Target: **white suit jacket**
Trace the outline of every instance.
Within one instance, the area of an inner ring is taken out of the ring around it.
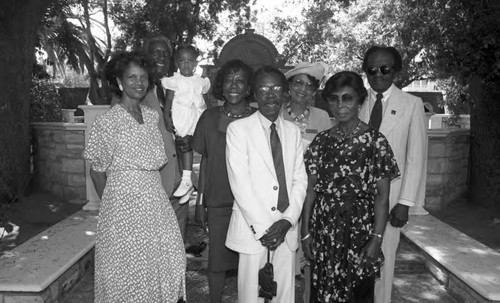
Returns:
[[[390,195],[390,208],[399,203],[410,206],[412,206],[417,202],[422,202],[425,198],[426,171],[427,163],[427,130],[423,104],[420,98],[404,92],[393,86],[385,107],[383,118],[379,131],[386,137],[393,151],[402,176],[396,179],[391,182]],[[363,105],[360,111],[359,116],[362,121],[368,124],[370,116],[369,100],[366,100]]]
[[[232,122],[227,129],[226,142],[226,159],[230,186],[235,198],[235,201],[226,240],[226,246],[240,253],[253,254],[261,253],[266,249],[261,244],[259,240],[273,223],[281,219],[286,218],[292,222],[292,226],[288,232],[282,245],[287,245],[292,252],[298,248],[298,233],[297,222],[300,216],[306,193],[307,183],[307,176],[303,160],[303,151],[300,130],[294,124],[279,117],[280,121],[279,135],[282,146],[289,203],[288,207],[283,214],[277,209],[278,191],[278,182],[269,143],[269,137],[261,124],[258,111],[251,116]]]

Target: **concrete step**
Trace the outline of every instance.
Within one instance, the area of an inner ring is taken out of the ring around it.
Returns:
[[[391,302],[396,303],[460,303],[453,298],[453,297],[449,295],[444,286],[440,284],[438,280],[434,278],[429,272],[425,273],[416,273],[396,274],[393,281],[393,285],[392,298]]]
[[[402,238],[399,244],[396,256],[395,271],[395,275],[402,274],[415,274],[426,273],[428,272],[425,266],[425,259],[417,250],[411,243]]]
[[[492,249],[430,215],[426,216],[412,216],[402,232],[401,240],[410,243],[425,260],[425,267],[440,283],[446,287],[447,292],[460,302],[491,303],[500,303],[500,254]]]

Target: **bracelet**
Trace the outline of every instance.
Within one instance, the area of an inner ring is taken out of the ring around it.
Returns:
[[[310,237],[310,233],[307,234],[307,235],[301,238],[301,241],[304,241]]]
[[[381,241],[383,237],[381,234],[377,233],[371,233],[371,236],[374,236],[380,239]]]

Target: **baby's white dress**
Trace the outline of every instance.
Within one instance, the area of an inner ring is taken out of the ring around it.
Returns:
[[[177,72],[171,77],[165,77],[161,79],[162,86],[166,89],[171,90],[175,92],[174,98],[172,104],[172,119],[177,135],[181,137],[188,135],[193,135],[197,123],[202,113],[207,107],[203,98],[203,94],[207,93],[210,88],[210,80],[207,78],[203,78],[197,75],[186,77]]]

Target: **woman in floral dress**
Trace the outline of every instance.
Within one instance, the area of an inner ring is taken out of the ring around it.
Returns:
[[[319,133],[310,145],[304,157],[309,178],[308,192],[303,210],[301,238],[305,255],[313,261],[313,302],[373,302],[373,292],[375,279],[379,274],[379,269],[383,259],[381,248],[382,239],[388,216],[389,194],[390,180],[399,176],[399,171],[389,144],[383,135],[359,120],[358,112],[367,94],[361,76],[352,72],[340,72],[331,77],[327,82],[322,97],[329,102],[329,108],[340,123],[329,130]]]
[[[84,155],[89,161],[91,168],[91,176],[96,190],[102,201],[99,216],[95,255],[96,260],[95,277],[95,302],[177,302],[185,297],[185,251],[176,217],[161,183],[159,170],[167,161],[159,128],[159,116],[156,111],[140,104],[150,85],[149,69],[151,65],[144,54],[133,52],[119,54],[110,61],[105,69],[106,77],[112,86],[120,89],[116,92],[121,96],[121,100],[104,114],[98,117],[92,127]]]

